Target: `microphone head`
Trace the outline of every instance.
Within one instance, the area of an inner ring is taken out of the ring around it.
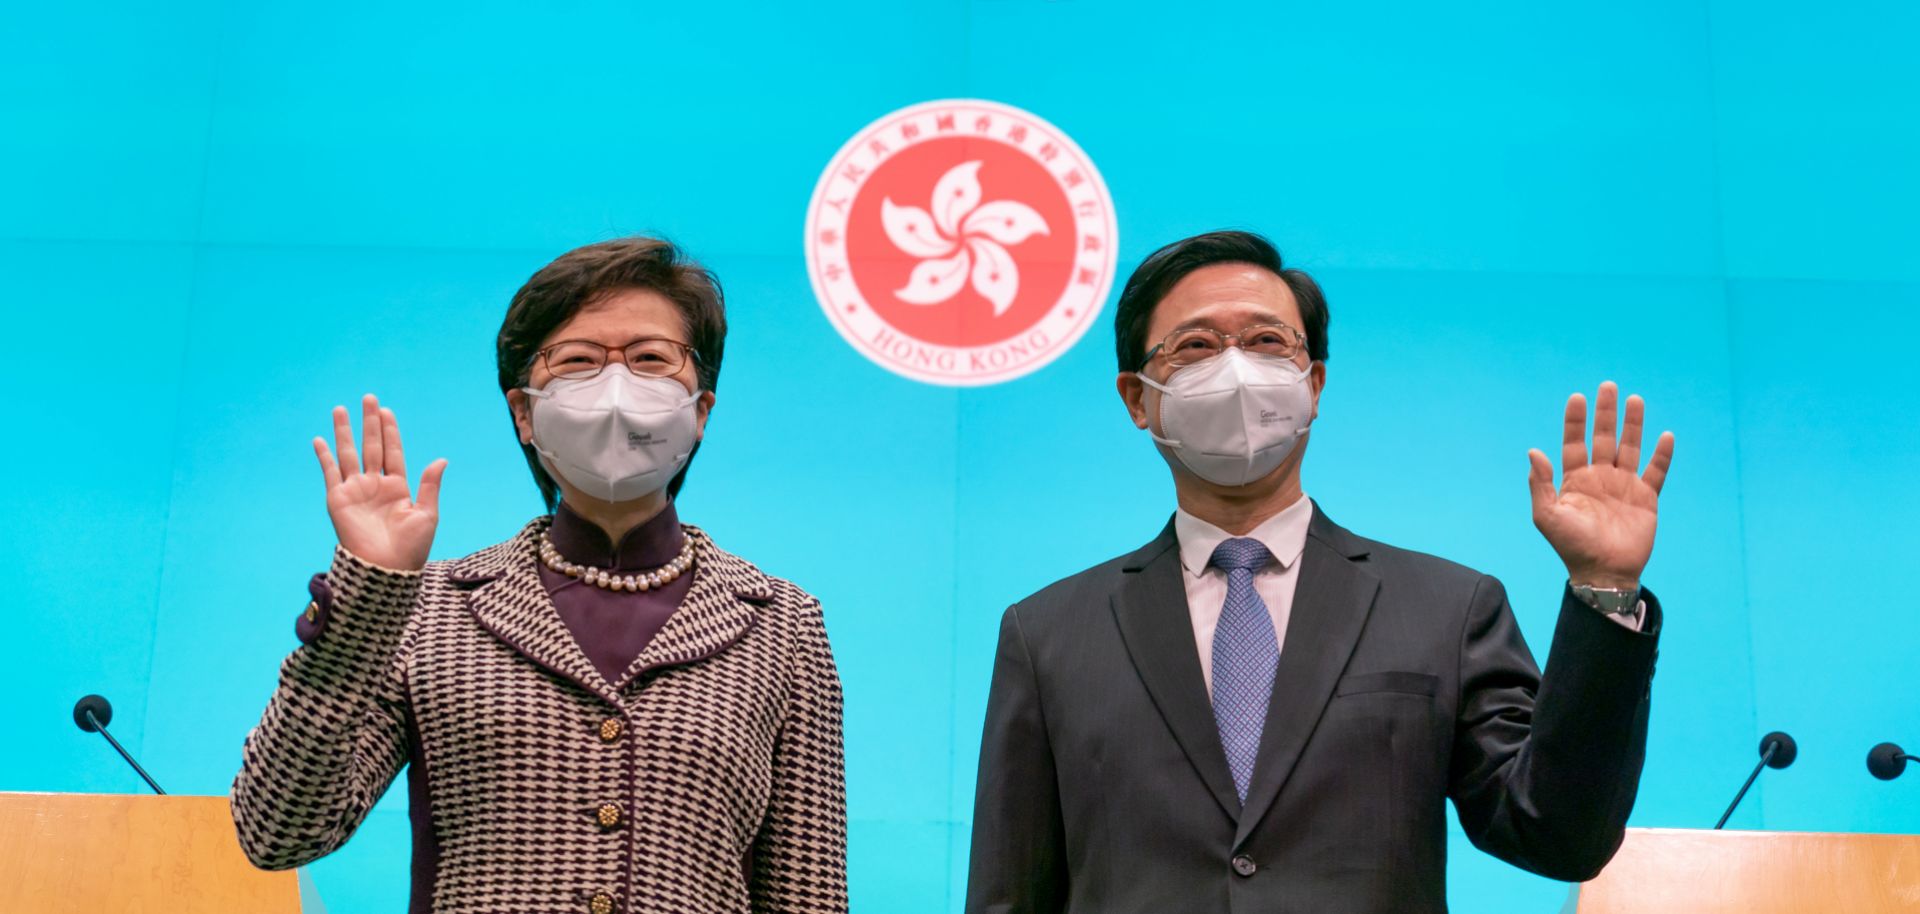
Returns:
[[[1870,772],[1874,777],[1889,781],[1899,776],[1905,769],[1907,758],[1899,746],[1890,742],[1884,742],[1873,747],[1868,754],[1867,765]]]
[[[1774,731],[1763,737],[1759,749],[1760,755],[1765,756],[1770,743],[1775,746],[1774,754],[1767,762],[1767,766],[1774,769],[1783,769],[1791,765],[1797,757],[1797,744],[1791,736],[1781,731]]]
[[[88,712],[91,711],[93,719],[101,726],[109,725],[112,718],[112,708],[109,701],[101,695],[86,695],[75,704],[73,711],[74,721],[79,728],[88,732],[97,732],[98,728],[95,723],[88,720]]]

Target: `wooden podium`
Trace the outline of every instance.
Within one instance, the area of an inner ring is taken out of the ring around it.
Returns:
[[[302,911],[298,879],[293,871],[268,872],[255,869],[239,847],[227,797],[19,793],[0,793],[0,911],[39,914],[148,914],[197,914],[201,912],[248,912],[252,914],[298,914]]]
[[[1920,912],[1920,836],[1893,835],[1629,828],[1621,850],[1597,878],[1579,887],[1571,909],[1579,914],[1645,914],[1649,912],[1687,912],[1691,914],[1796,914]]]

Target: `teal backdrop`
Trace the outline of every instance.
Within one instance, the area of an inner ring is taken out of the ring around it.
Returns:
[[[1154,536],[1173,505],[1166,469],[1113,394],[1111,304],[1081,344],[1036,374],[965,391],[911,382],[867,362],[835,333],[812,298],[800,229],[818,173],[848,136],[887,111],[933,98],[985,98],[1027,109],[1068,132],[1100,168],[1118,209],[1122,276],[1159,243],[1223,225],[1261,230],[1324,284],[1332,309],[1330,376],[1304,478],[1329,515],[1365,535],[1447,556],[1503,578],[1531,643],[1544,653],[1563,573],[1529,522],[1525,450],[1554,444],[1563,398],[1609,377],[1648,398],[1650,422],[1679,436],[1649,581],[1669,606],[1637,826],[1710,827],[1772,728],[1798,736],[1801,761],[1763,779],[1732,822],[1738,828],[1920,832],[1920,774],[1883,784],[1865,772],[1866,749],[1887,738],[1920,748],[1914,680],[1919,449],[1911,372],[1920,329],[1920,8],[1903,0],[1623,0],[1605,5],[971,0],[927,4],[343,3],[9,3],[0,14],[0,348],[12,377],[0,526],[0,790],[136,792],[143,787],[101,740],[72,727],[70,705],[89,691],[116,701],[115,733],[171,791],[224,794],[332,540],[309,443],[333,406],[374,390],[398,410],[416,466],[449,457],[438,559],[503,540],[541,510],[493,379],[492,338],[512,291],[562,250],[628,232],[664,232],[687,246],[726,281],[732,328],[716,412],[681,508],[725,545],[821,596],[845,685],[853,901],[862,914],[958,911],[964,888],[976,754],[998,616],[1013,599]],[[405,791],[389,792],[349,845],[310,869],[335,914],[401,910],[407,885]],[[1455,833],[1449,897],[1461,912],[1556,911],[1566,889],[1480,855]]]

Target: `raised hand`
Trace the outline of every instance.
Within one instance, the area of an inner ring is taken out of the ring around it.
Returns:
[[[417,500],[411,495],[397,422],[391,410],[381,408],[374,394],[363,397],[362,447],[356,452],[347,409],[338,405],[331,414],[338,459],[321,436],[312,441],[325,480],[328,511],[341,546],[361,560],[390,569],[415,571],[425,565],[436,526],[438,498],[446,460],[435,460],[423,473]]]
[[[1586,435],[1587,402],[1577,393],[1569,398],[1565,412],[1561,486],[1556,494],[1552,465],[1539,448],[1529,452],[1533,522],[1567,565],[1570,583],[1628,590],[1638,585],[1641,573],[1649,559],[1655,537],[1658,499],[1673,457],[1674,435],[1663,431],[1643,473],[1639,471],[1644,404],[1639,396],[1628,397],[1617,441],[1615,435],[1617,386],[1605,381],[1598,390],[1590,460]]]

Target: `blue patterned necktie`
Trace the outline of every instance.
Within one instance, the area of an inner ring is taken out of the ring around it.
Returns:
[[[1254,587],[1254,573],[1273,558],[1265,546],[1254,538],[1225,539],[1213,552],[1208,565],[1224,570],[1228,583],[1226,599],[1214,634],[1212,646],[1212,703],[1220,736],[1240,801],[1244,804],[1260,743],[1279,655],[1277,638],[1268,609]]]

